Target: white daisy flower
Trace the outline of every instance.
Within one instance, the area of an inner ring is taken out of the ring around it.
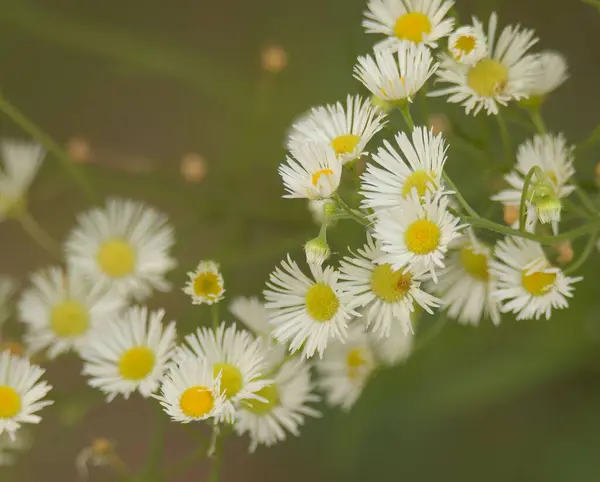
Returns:
[[[538,66],[535,77],[530,87],[528,94],[531,100],[539,99],[554,91],[564,83],[569,78],[567,63],[565,57],[560,53],[552,51],[544,51],[538,55]]]
[[[448,49],[453,59],[458,62],[467,65],[473,65],[483,58],[488,55],[488,50],[487,39],[481,23],[473,18],[474,26],[464,26],[460,27],[450,35],[448,42]]]
[[[132,306],[117,318],[106,321],[96,328],[89,338],[87,345],[81,348],[80,353],[84,361],[82,374],[89,376],[88,384],[99,389],[106,394],[109,402],[119,394],[123,395],[126,400],[134,391],[139,391],[143,397],[148,398],[156,391],[174,351],[176,335],[175,323],[171,322],[164,328],[161,322],[165,314],[164,310],[149,311],[147,307]]]
[[[221,374],[213,375],[214,370],[212,365],[206,357],[199,357],[187,352],[179,358],[178,363],[172,363],[161,383],[160,394],[155,396],[159,400],[165,411],[174,421],[185,423],[204,420],[212,417],[216,418],[220,416],[225,402],[225,395],[221,390]]]
[[[228,310],[250,330],[257,336],[262,337],[269,337],[271,330],[268,321],[269,314],[263,302],[256,297],[237,297],[232,302]]]
[[[368,235],[367,242],[362,249],[357,250],[358,254],[353,257],[345,257],[340,263],[340,279],[344,281],[342,285],[343,289],[353,300],[353,306],[364,307],[362,311],[367,329],[372,323],[371,330],[381,337],[389,337],[392,329],[392,325],[399,324],[405,332],[412,331],[411,315],[415,308],[415,303],[429,313],[433,313],[432,308],[440,306],[440,300],[422,290],[423,275],[415,272],[393,269],[390,264],[376,264],[383,254],[378,243]]]
[[[453,1],[434,0],[369,0],[368,9],[365,13],[366,20],[361,23],[368,33],[385,34],[388,38],[378,43],[375,49],[395,48],[403,41],[407,41],[433,48],[437,47],[437,40],[450,34],[454,24],[454,19],[445,17],[454,3]]]
[[[534,166],[538,166],[545,175],[545,183],[551,186],[551,196],[559,199],[564,198],[571,194],[575,187],[569,183],[575,172],[572,146],[568,146],[566,140],[562,134],[555,135],[547,134],[545,135],[537,135],[532,139],[526,141],[520,145],[517,151],[517,162],[515,170],[505,176],[506,182],[510,185],[510,189],[504,190],[493,196],[492,200],[498,201],[507,206],[519,206],[526,176]],[[536,218],[543,222],[552,222],[556,231],[561,212],[560,203],[555,208],[545,209],[543,203],[538,203],[537,207],[534,202],[536,195],[536,177],[530,184],[529,193],[527,197],[528,219],[528,227],[535,223]]]
[[[11,439],[15,439],[15,434],[23,423],[40,423],[41,417],[35,413],[54,402],[44,399],[52,387],[44,381],[39,381],[45,370],[36,365],[32,365],[29,360],[15,355],[11,355],[8,351],[0,352],[0,436],[7,432]]]
[[[496,326],[500,323],[500,318],[497,300],[492,295],[492,283],[490,278],[489,265],[492,258],[492,249],[487,246],[476,238],[469,229],[468,234],[455,241],[451,246],[451,250],[447,258],[446,267],[441,271],[438,284],[431,286],[441,298],[450,318],[457,319],[459,323],[477,326],[483,317],[489,317]]]
[[[113,290],[106,290],[100,285],[92,285],[75,272],[65,272],[59,267],[52,267],[34,274],[31,278],[32,286],[23,292],[18,304],[19,315],[22,322],[26,323],[27,331],[25,337],[27,348],[32,353],[47,349],[48,358],[53,358],[72,349],[79,351],[86,344],[93,329],[110,318],[117,316],[126,304],[125,298]]]
[[[494,281],[492,294],[501,304],[500,310],[504,313],[511,312],[517,315],[516,320],[539,318],[543,315],[549,320],[553,309],[563,309],[568,307],[568,298],[573,296],[573,283],[580,281],[582,277],[568,277],[557,267],[552,266],[547,259],[541,246],[536,242],[519,238],[512,238],[508,237],[497,243],[494,254],[497,259],[490,263],[490,273]]]
[[[533,30],[523,29],[518,25],[505,27],[496,44],[494,44],[497,25],[497,17],[494,12],[490,17],[487,40],[487,55],[473,65],[467,65],[446,55],[437,74],[437,81],[452,84],[451,86],[428,94],[434,96],[449,95],[448,102],[464,105],[467,115],[471,112],[476,116],[483,108],[489,116],[498,114],[498,104],[506,105],[513,100],[520,100],[528,97],[531,86],[534,81],[538,67],[537,55],[526,53],[537,41]],[[473,28],[477,30],[484,29],[475,17]]]
[[[242,402],[236,414],[235,430],[238,435],[249,434],[251,441],[249,449],[251,453],[260,445],[271,446],[286,439],[288,432],[295,436],[299,436],[299,428],[304,422],[304,417],[319,417],[320,413],[308,405],[319,401],[320,397],[313,393],[313,385],[311,381],[310,367],[307,363],[297,358],[284,362],[285,353],[273,347],[274,351],[267,356],[270,360],[267,367],[273,382],[263,388],[256,393],[263,400],[253,400]]]
[[[324,392],[327,403],[332,406],[338,406],[347,411],[352,407],[359,397],[377,366],[375,353],[362,323],[355,323],[349,329],[348,338],[345,342],[333,341],[327,349],[323,358],[317,361],[315,365],[319,376],[318,384]]]
[[[173,229],[167,224],[167,217],[153,208],[149,207],[142,203],[129,200],[108,199],[105,209],[95,208],[78,216],[79,225],[72,231],[65,245],[65,253],[69,266],[79,271],[93,282],[115,289],[124,295],[131,295],[138,301],[148,297],[153,289],[167,291],[171,288],[165,277],[166,272],[175,266],[176,262],[168,253],[174,243]]]
[[[411,330],[405,330],[405,327],[398,323],[392,323],[389,336],[385,337],[381,337],[378,333],[374,332],[369,333],[373,349],[379,361],[388,366],[394,366],[405,362],[412,353],[414,342],[414,332]],[[414,325],[419,308],[417,307],[411,314],[411,318]]]
[[[293,126],[288,138],[288,149],[293,152],[297,151],[304,144],[314,142],[329,143],[344,165],[364,155],[366,146],[372,138],[385,124],[385,114],[379,109],[371,105],[370,101],[361,99],[361,97],[348,95],[345,107],[340,101],[334,105],[328,105],[314,108],[309,116],[304,118]]]
[[[15,281],[11,278],[7,276],[0,275],[0,326],[8,319],[11,311],[9,305],[9,303],[15,291],[17,286]]]
[[[220,375],[220,389],[224,397],[222,410],[216,419],[233,422],[235,413],[235,407],[245,400],[253,400],[258,399],[256,393],[271,382],[264,379],[264,347],[262,343],[248,332],[244,330],[239,330],[234,326],[227,327],[223,322],[216,331],[204,327],[185,337],[184,343],[178,350],[176,357],[176,363],[183,356],[194,356],[207,359],[215,378]]]
[[[2,140],[0,144],[0,153],[3,163],[0,167],[0,221],[10,216],[17,215],[25,208],[25,196],[39,169],[45,155],[45,149],[37,143],[8,140]]]
[[[414,191],[412,196],[403,202],[401,207],[395,208],[381,212],[374,226],[374,234],[381,244],[381,249],[385,254],[381,257],[380,262],[389,263],[394,270],[429,271],[434,281],[437,282],[436,268],[444,268],[444,258],[450,242],[460,235],[459,231],[464,225],[459,225],[460,220],[447,210],[448,202],[448,197],[437,194],[433,197],[427,193],[424,198],[419,198]]]
[[[14,465],[16,462],[18,453],[28,450],[31,446],[31,438],[22,429],[12,436],[6,432],[0,434],[0,467]]]
[[[224,281],[219,269],[219,265],[212,261],[201,261],[198,265],[195,271],[187,273],[189,279],[183,291],[191,297],[194,305],[206,304],[211,305],[218,302],[223,299],[225,290],[224,287]]]
[[[313,142],[300,145],[291,155],[286,158],[286,163],[280,165],[278,171],[282,178],[287,193],[282,197],[292,198],[325,199],[334,195],[339,185],[343,166],[334,149],[329,144]]]
[[[422,87],[436,70],[439,64],[434,64],[430,50],[426,47],[408,42],[403,42],[399,44],[397,52],[386,50],[374,52],[374,58],[369,55],[358,58],[357,63],[354,68],[354,77],[365,85],[372,94],[383,101],[392,102],[401,102],[405,101],[412,102],[413,97]]]
[[[332,267],[309,266],[314,280],[306,276],[288,255],[287,261],[283,261],[281,268],[277,267],[271,274],[265,292],[266,306],[270,313],[270,323],[273,327],[273,336],[281,343],[290,342],[290,351],[294,352],[302,348],[303,357],[312,357],[316,351],[321,357],[330,339],[345,340],[348,321],[358,314],[352,310],[338,282],[339,275]]]
[[[369,164],[361,178],[362,184],[361,194],[365,199],[361,202],[362,207],[376,210],[398,206],[415,192],[420,197],[424,196],[426,192],[434,193],[442,188],[442,175],[446,158],[447,145],[442,134],[434,135],[432,130],[428,130],[424,127],[416,127],[412,133],[412,143],[405,132],[400,132],[394,137],[399,151],[386,140],[381,148],[371,157],[379,165]]]

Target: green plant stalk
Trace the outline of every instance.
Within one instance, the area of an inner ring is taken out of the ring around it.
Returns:
[[[212,326],[214,330],[218,330],[217,329],[220,323],[219,303],[217,302],[216,302],[211,305],[210,309],[211,313]]]
[[[218,482],[220,477],[220,473],[222,464],[223,454],[223,436],[218,434],[215,443],[215,452],[214,461],[209,475],[208,482]]]
[[[459,203],[468,214],[473,217],[480,218],[479,214],[472,208],[460,193],[456,185],[447,174],[445,171],[442,174],[443,179],[449,186],[451,188]]]
[[[596,216],[600,215],[598,209],[593,202],[580,187],[576,185],[575,188],[575,193],[581,202],[584,207],[587,208],[590,213],[591,214]]]
[[[564,271],[565,274],[570,274],[574,272],[580,268],[585,262],[594,250],[598,236],[600,232],[599,230],[595,230],[597,231],[592,232],[584,249],[578,259],[569,265]]]
[[[541,115],[539,106],[536,108],[531,108],[527,109],[532,123],[539,134],[543,135],[547,133],[547,129],[545,125],[544,121]]]
[[[344,202],[337,192],[333,197],[336,201],[341,209],[347,213],[349,217],[353,219],[360,224],[368,227],[371,223],[363,216],[359,214]]]
[[[24,212],[16,218],[23,228],[28,234],[39,246],[50,254],[50,255],[59,260],[61,259],[61,250],[60,246],[41,226],[28,212]]]
[[[529,171],[524,181],[523,189],[522,190],[519,208],[519,229],[522,233],[526,231],[525,226],[525,222],[527,198],[529,190],[530,185],[534,175],[539,178],[541,175],[541,169],[537,166],[533,166]]]
[[[410,130],[414,130],[414,122],[412,116],[410,112],[410,103],[408,101],[401,103],[398,108],[402,114],[406,123]]]

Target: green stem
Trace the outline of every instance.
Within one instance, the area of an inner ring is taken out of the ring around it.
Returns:
[[[76,165],[74,165],[68,154],[64,150],[63,148],[39,127],[31,121],[5,98],[0,94],[0,111],[6,114],[8,117],[42,145],[59,160],[64,168],[84,193],[89,200],[96,200],[96,195],[91,185]]]
[[[547,129],[546,127],[539,108],[530,108],[528,110],[531,121],[534,126],[540,135],[543,135],[547,133]]]
[[[575,186],[575,193],[578,197],[585,208],[589,210],[591,214],[595,215],[599,214],[598,210],[593,202],[579,186]]]
[[[216,302],[211,305],[211,312],[212,326],[214,330],[218,330],[217,329],[220,323],[219,306],[219,304],[220,303]]]
[[[445,313],[440,313],[440,314],[433,327],[428,330],[422,338],[418,339],[412,350],[413,353],[418,350],[422,349],[426,346],[440,334],[443,328],[447,324],[448,319]]]
[[[163,457],[166,427],[167,423],[167,418],[160,405],[155,402],[154,429],[150,443],[145,463],[140,470],[134,479],[146,482],[162,480],[160,476],[160,467]]]
[[[338,204],[339,207],[349,215],[349,217],[353,219],[360,224],[365,226],[369,226],[370,222],[363,216],[359,214],[344,202],[337,192],[334,196],[334,198]]]
[[[522,190],[519,208],[519,229],[522,233],[526,231],[525,226],[525,222],[527,198],[529,190],[530,185],[534,175],[539,177],[541,174],[541,169],[537,166],[533,166],[529,171],[524,181],[524,185]]]
[[[455,196],[459,203],[468,214],[473,217],[478,218],[480,217],[478,213],[472,208],[460,193],[457,187],[445,171],[442,174],[444,181],[447,183],[454,193]]]
[[[164,472],[166,480],[168,480],[178,474],[185,470],[195,463],[203,459],[207,454],[207,450],[208,448],[206,442],[193,450],[185,456],[175,462],[166,468]]]
[[[223,443],[222,436],[218,435],[215,443],[215,451],[214,460],[210,474],[207,482],[218,482],[219,480],[222,462],[223,454]]]
[[[28,212],[24,212],[16,218],[27,233],[41,248],[45,250],[55,258],[60,259],[61,257],[61,250],[60,246],[41,226]]]
[[[409,102],[403,102],[399,107],[399,109],[403,116],[405,121],[407,124],[410,130],[414,130],[414,122],[411,115],[410,110],[410,106]]]
[[[586,245],[579,258],[574,262],[569,265],[564,271],[565,274],[570,274],[574,272],[580,268],[585,262],[591,254],[593,252],[599,232],[599,230],[595,230],[590,236]]]
[[[505,162],[510,163],[511,157],[511,146],[510,135],[505,121],[500,111],[496,117],[500,130],[501,137],[504,153]]]

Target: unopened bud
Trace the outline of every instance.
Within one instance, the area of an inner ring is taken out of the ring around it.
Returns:
[[[443,114],[433,114],[428,118],[428,123],[429,127],[433,130],[434,135],[437,135],[441,133],[446,133],[449,131],[450,125],[448,118]]]
[[[519,219],[519,207],[515,205],[505,205],[504,208],[504,220],[507,225],[512,225],[518,221]]]
[[[560,199],[556,195],[554,187],[547,181],[543,180],[535,183],[532,188],[532,192],[531,201],[535,208],[537,216],[542,223],[555,222],[560,221],[560,216],[562,207]]]
[[[276,45],[265,47],[261,54],[261,62],[263,70],[273,73],[278,73],[285,69],[288,63],[287,53],[283,47]]]
[[[316,238],[312,239],[305,244],[305,250],[307,262],[311,265],[315,265],[320,266],[330,257],[331,253],[330,249],[326,241],[321,236]]]
[[[196,153],[191,152],[184,155],[181,160],[180,165],[180,172],[185,181],[193,183],[202,181],[206,177],[207,171],[207,166],[206,162],[202,156]]]
[[[558,256],[556,260],[559,265],[565,265],[572,261],[574,257],[574,252],[570,241],[565,241],[567,242],[557,244],[554,247],[558,254]]]

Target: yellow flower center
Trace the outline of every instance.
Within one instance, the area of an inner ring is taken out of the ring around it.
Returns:
[[[360,141],[361,140],[360,136],[349,134],[347,135],[341,135],[335,138],[331,143],[332,146],[338,156],[346,154],[352,153]]]
[[[317,186],[322,175],[323,176],[327,176],[332,175],[334,174],[333,170],[329,169],[323,169],[316,172],[312,175],[312,182],[313,186]]]
[[[439,227],[431,221],[425,219],[421,219],[412,223],[407,229],[405,233],[405,242],[409,251],[419,255],[424,255],[432,252],[439,246],[441,234]]]
[[[87,331],[89,326],[89,315],[87,309],[79,302],[72,300],[66,300],[54,306],[51,313],[50,320],[50,325],[55,334],[60,337],[72,337],[81,335]]]
[[[547,293],[552,287],[556,279],[556,274],[554,273],[534,272],[530,274],[527,274],[525,269],[522,274],[522,284],[526,291],[535,296],[541,296]]]
[[[460,60],[464,56],[469,54],[475,47],[476,41],[475,37],[468,35],[463,35],[457,39],[454,45],[454,49],[459,50],[459,55],[455,56]]]
[[[505,66],[498,62],[489,58],[484,58],[469,70],[467,77],[467,85],[471,88],[479,95],[483,97],[495,97],[503,92],[508,82],[508,70]]]
[[[474,251],[472,247],[466,246],[461,248],[459,256],[461,265],[466,273],[467,273],[474,278],[483,281],[489,281],[488,264],[488,260],[486,255]]]
[[[272,411],[274,407],[280,403],[280,396],[279,391],[276,385],[272,384],[273,385],[268,385],[256,392],[256,395],[265,399],[265,402],[254,400],[247,401],[245,409],[256,415],[264,415]]]
[[[204,272],[197,275],[193,283],[193,289],[196,296],[214,299],[218,297],[222,292],[222,287],[219,279],[218,274],[210,272]]]
[[[362,349],[357,347],[348,350],[346,358],[347,372],[349,379],[356,379],[360,374],[362,368],[367,362],[366,358]]]
[[[431,31],[431,23],[429,19],[425,14],[417,12],[410,12],[403,15],[397,19],[394,29],[394,33],[399,39],[408,40],[417,43],[422,42],[424,34],[429,34]]]
[[[402,196],[406,199],[412,193],[413,189],[416,189],[419,197],[423,197],[428,190],[432,191],[435,186],[431,173],[423,170],[412,172],[405,180],[402,190]]]
[[[131,273],[135,269],[136,254],[130,243],[120,239],[112,239],[106,241],[101,245],[97,255],[99,265],[102,271],[112,277],[122,277]]]
[[[20,412],[21,406],[21,398],[19,394],[16,390],[9,386],[4,385],[0,387],[0,419],[5,418],[11,418],[15,416]]]
[[[127,380],[140,380],[146,377],[152,370],[154,366],[155,358],[154,352],[150,348],[143,346],[139,346],[127,350],[121,357],[118,364],[119,370],[121,377]]]
[[[242,375],[239,369],[234,365],[226,363],[215,363],[213,371],[213,376],[216,377],[221,373],[221,393],[225,395],[228,398],[234,397],[241,389],[243,385]]]
[[[389,303],[393,303],[402,299],[408,292],[411,286],[411,277],[409,273],[404,274],[401,270],[393,271],[390,264],[383,264],[377,266],[373,271],[371,278],[371,289],[376,296]]]
[[[308,291],[306,295],[306,308],[309,315],[315,320],[321,322],[325,322],[331,320],[337,312],[340,305],[339,300],[333,290],[329,285],[322,283],[315,283]]]
[[[180,408],[185,415],[192,418],[200,418],[208,414],[214,408],[214,398],[211,390],[205,386],[193,386],[184,391],[180,399]]]

